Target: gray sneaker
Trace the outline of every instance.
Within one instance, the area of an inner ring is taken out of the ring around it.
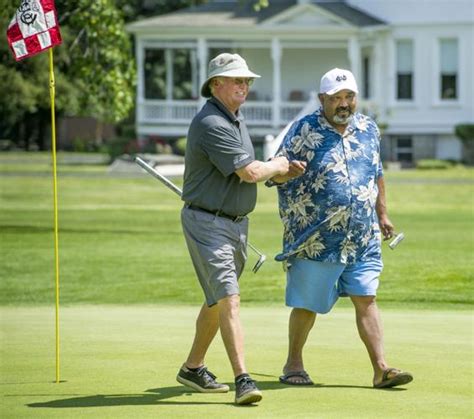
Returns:
[[[262,398],[262,394],[258,388],[253,380],[247,375],[246,375],[236,380],[235,385],[235,403],[239,405],[244,405],[259,402]]]
[[[178,382],[182,384],[192,388],[200,392],[205,393],[223,393],[228,392],[230,388],[228,385],[219,383],[215,380],[216,376],[209,371],[205,366],[200,367],[197,371],[192,371],[188,369],[184,364],[179,371],[176,378]]]

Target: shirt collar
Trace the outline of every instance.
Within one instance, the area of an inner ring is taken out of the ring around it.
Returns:
[[[239,124],[242,120],[243,119],[240,110],[237,111],[237,115],[231,112],[226,108],[224,104],[215,97],[211,95],[211,98],[207,100],[215,106],[223,113],[224,113],[231,122]]]

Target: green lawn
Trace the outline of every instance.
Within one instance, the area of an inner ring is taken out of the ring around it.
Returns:
[[[365,349],[358,338],[352,310],[337,307],[331,315],[320,316],[305,348],[306,366],[317,386],[306,388],[296,388],[279,385],[278,380],[286,354],[288,310],[282,307],[243,307],[242,316],[246,339],[246,357],[249,370],[259,382],[264,398],[258,406],[238,407],[233,405],[234,392],[213,395],[195,393],[176,383],[175,376],[188,351],[198,306],[96,306],[64,307],[61,312],[61,383],[55,384],[54,309],[46,307],[0,308],[2,343],[0,347],[2,396],[0,414],[1,418],[179,418],[190,417],[235,418],[242,417],[271,418],[472,418],[472,317],[467,311],[387,310],[383,312],[388,360],[393,365],[411,372],[415,378],[409,385],[391,390],[375,390],[371,388],[371,369]],[[222,380],[232,386],[233,376],[221,342],[219,337],[210,350],[206,363]]]
[[[274,190],[259,186],[259,205],[251,217],[250,240],[269,257],[256,276],[250,271],[257,257],[250,252],[249,265],[242,279],[242,316],[246,339],[247,365],[265,393],[261,405],[241,408],[232,405],[234,393],[215,395],[191,393],[173,379],[190,346],[196,317],[202,297],[186,250],[179,221],[180,202],[175,195],[148,175],[127,177],[107,175],[106,166],[72,164],[67,153],[59,169],[60,268],[61,290],[60,328],[61,346],[61,384],[54,383],[55,371],[53,220],[51,166],[48,154],[0,153],[0,249],[2,265],[0,272],[0,384],[2,391],[0,410],[1,418],[131,418],[229,417],[288,418],[472,418],[472,347],[474,170],[461,168],[445,171],[407,171],[386,173],[389,210],[398,231],[403,231],[407,237],[394,252],[384,245],[384,271],[378,298],[384,324],[387,358],[391,365],[413,372],[416,380],[402,389],[372,390],[369,357],[357,335],[353,312],[346,300],[341,300],[331,314],[319,318],[305,348],[306,367],[317,385],[310,388],[286,388],[277,382],[287,349],[287,323],[289,310],[283,306],[285,278],[280,265],[272,260],[281,243],[281,229]],[[208,354],[207,363],[222,381],[231,384],[233,376],[219,337]]]
[[[116,177],[107,174],[104,166],[97,166],[98,173],[90,177],[91,167],[76,166],[64,166],[73,172],[59,178],[60,270],[61,302],[65,304],[90,303],[195,303],[201,300],[201,292],[196,282],[181,232],[179,213],[181,203],[175,195],[150,176]],[[473,217],[474,171],[466,169],[440,171],[387,172],[386,179],[390,215],[398,231],[405,232],[406,238],[394,252],[385,244],[383,249],[385,269],[381,279],[379,301],[392,305],[429,307],[433,305],[463,308],[472,307],[473,293]],[[23,168],[31,155],[31,164],[47,164],[47,156],[23,153],[1,153],[0,161],[0,208],[1,251],[2,259],[0,305],[49,304],[54,300],[54,273],[52,191],[50,166],[29,174]],[[257,208],[251,216],[250,239],[269,258],[256,276],[250,270],[257,258],[250,250],[248,267],[242,279],[244,286],[243,299],[247,302],[282,304],[285,278],[280,264],[272,260],[280,248],[282,227],[278,216],[275,190],[259,186],[259,200]],[[63,157],[66,162],[70,156]]]

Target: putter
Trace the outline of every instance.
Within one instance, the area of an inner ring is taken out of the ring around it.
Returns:
[[[398,245],[404,238],[405,237],[403,232],[402,232],[398,234],[397,234],[393,240],[389,243],[389,246],[393,251]]]
[[[137,156],[134,161],[148,173],[157,179],[174,192],[179,196],[183,195],[182,194],[182,190],[155,169],[145,161],[141,158]],[[260,257],[252,270],[255,274],[257,272],[266,260],[266,256],[259,251],[249,242],[247,242],[248,247],[249,247]]]

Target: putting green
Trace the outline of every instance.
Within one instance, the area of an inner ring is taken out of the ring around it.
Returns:
[[[472,418],[472,313],[467,311],[382,310],[387,357],[391,365],[413,372],[415,380],[405,387],[391,390],[375,390],[371,388],[371,369],[365,349],[358,337],[352,310],[339,306],[332,313],[319,318],[305,349],[306,368],[317,385],[309,388],[284,387],[278,383],[278,376],[286,355],[288,309],[281,307],[248,306],[243,302],[242,312],[246,341],[246,355],[248,368],[264,392],[264,398],[258,406],[238,407],[233,405],[234,393],[212,395],[194,393],[176,383],[175,374],[186,356],[191,343],[197,306],[98,306],[66,307],[61,309],[61,383],[55,384],[55,352],[54,307],[0,307],[1,331],[1,378],[2,398],[0,413],[1,418],[71,418],[82,417],[115,418],[244,417],[251,414],[255,417],[320,418],[395,418],[406,417],[429,418]],[[231,383],[233,377],[219,337],[210,349],[207,364],[222,382]]]

